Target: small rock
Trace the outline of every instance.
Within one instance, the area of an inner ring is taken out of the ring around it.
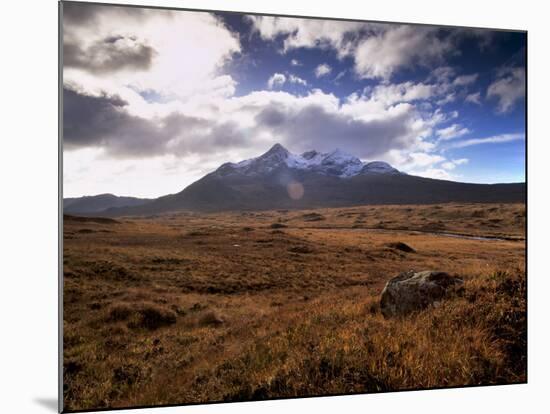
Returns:
[[[442,299],[445,299],[462,290],[464,283],[462,279],[448,274],[444,272],[430,271],[415,272],[411,270],[403,273],[389,280],[383,290],[381,295],[380,304],[381,313],[386,317],[405,315],[409,313],[427,308],[431,304],[438,303],[438,307]]]

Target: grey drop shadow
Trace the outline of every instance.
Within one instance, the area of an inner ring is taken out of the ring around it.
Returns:
[[[39,405],[49,410],[57,413],[58,411],[58,399],[56,398],[34,398],[34,402]]]

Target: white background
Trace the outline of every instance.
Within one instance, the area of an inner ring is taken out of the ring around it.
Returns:
[[[0,110],[0,221],[0,317],[0,411],[7,413],[55,413],[57,402],[57,17],[56,0],[4,1],[0,14]],[[522,29],[528,29],[529,131],[528,135],[529,227],[529,385],[414,392],[171,408],[138,411],[142,413],[199,413],[308,412],[393,412],[398,410],[427,413],[497,412],[501,413],[548,412],[550,388],[548,302],[550,274],[545,266],[548,244],[548,124],[550,15],[541,2],[490,0],[393,0],[373,1],[339,0],[321,2],[289,0],[256,1],[252,0],[217,0],[173,1],[137,0],[133,3],[198,8],[395,21]]]

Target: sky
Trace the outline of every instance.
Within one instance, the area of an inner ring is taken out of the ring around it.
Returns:
[[[152,197],[175,193],[226,162],[236,162],[262,154],[277,142],[296,154],[313,149],[326,152],[339,148],[366,161],[382,160],[407,173],[432,178],[481,183],[516,182],[525,181],[525,137],[526,37],[525,33],[462,28],[296,18],[138,8],[78,3],[63,3],[63,179],[65,197],[110,193],[129,196]]]

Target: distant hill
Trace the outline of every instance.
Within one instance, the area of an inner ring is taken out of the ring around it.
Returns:
[[[65,198],[63,201],[63,205],[64,213],[68,214],[87,215],[94,214],[112,208],[133,207],[138,206],[151,201],[151,199],[144,199],[132,197],[123,197],[110,194],[100,194],[100,195],[71,198]]]
[[[93,211],[103,216],[148,215],[183,210],[210,212],[228,210],[240,210],[289,209],[349,206],[369,204],[424,204],[454,202],[504,203],[525,201],[525,183],[499,184],[472,184],[426,178],[408,175],[381,161],[365,163],[353,156],[338,150],[327,153],[309,151],[300,155],[293,154],[278,144],[259,157],[237,163],[227,163],[187,187],[181,192],[148,201],[138,199],[137,204],[123,206],[112,205],[105,209]]]

